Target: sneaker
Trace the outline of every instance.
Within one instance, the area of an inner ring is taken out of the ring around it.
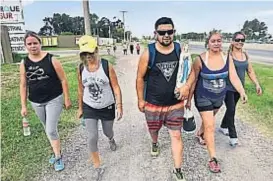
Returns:
[[[182,172],[178,172],[175,170],[173,170],[173,179],[175,179],[177,181],[186,181],[186,180]]]
[[[208,164],[210,171],[214,173],[218,173],[221,172],[220,167],[220,166],[217,159],[216,158],[212,158],[209,162]]]
[[[152,143],[151,153],[152,157],[157,157],[158,156],[160,151],[159,146],[159,144],[157,143]]]
[[[236,138],[230,138],[229,142],[230,146],[234,147],[238,145],[238,139]]]
[[[49,163],[52,164],[54,164],[56,159],[55,160],[55,155],[53,153],[50,159],[49,158]]]
[[[219,128],[219,132],[220,132],[226,136],[229,136],[229,133],[228,128]]]
[[[56,171],[60,171],[64,169],[64,164],[62,160],[62,156],[61,158],[56,159],[54,165],[55,172]]]
[[[102,180],[103,172],[104,174],[105,170],[103,167],[98,167],[100,168],[95,168],[95,180],[98,181]]]
[[[109,140],[110,149],[113,151],[116,151],[117,147],[116,143],[113,137],[111,140]]]

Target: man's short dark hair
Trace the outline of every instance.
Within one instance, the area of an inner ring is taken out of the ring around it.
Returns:
[[[171,18],[166,17],[162,17],[158,19],[155,24],[155,30],[157,30],[158,26],[160,25],[167,24],[171,24],[174,28],[174,24]]]

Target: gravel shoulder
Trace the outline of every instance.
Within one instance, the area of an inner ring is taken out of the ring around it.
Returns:
[[[124,111],[124,118],[120,121],[115,123],[114,128],[116,141],[118,145],[118,149],[114,152],[110,151],[107,139],[100,130],[99,134],[99,148],[106,170],[101,181],[170,181],[172,162],[169,134],[166,128],[162,127],[159,138],[161,148],[161,152],[159,157],[155,159],[150,158],[150,138],[146,126],[144,114],[140,113],[137,108],[137,100],[135,88],[135,81],[138,59],[138,55],[129,55],[125,56],[121,55],[121,50],[118,49],[117,55],[118,59],[115,67],[119,80],[123,95]],[[184,157],[183,170],[185,173],[187,181],[268,181],[273,180],[273,142],[272,138],[266,138],[256,129],[250,125],[237,119],[236,122],[240,144],[237,148],[231,148],[228,144],[228,137],[221,135],[217,130],[215,135],[217,155],[220,161],[222,168],[222,173],[216,174],[209,173],[207,166],[208,156],[206,149],[198,144],[195,139],[193,134],[183,134],[184,146]],[[43,181],[93,181],[94,171],[87,162],[88,158],[87,142],[87,135],[85,129],[79,125],[72,133],[67,140],[62,143],[63,148],[64,160],[66,167],[62,172],[57,173],[52,169],[44,170],[36,177],[32,180]],[[216,128],[218,128],[225,109],[223,105],[223,107],[217,116]],[[200,125],[200,117],[195,108],[194,113],[199,128]]]

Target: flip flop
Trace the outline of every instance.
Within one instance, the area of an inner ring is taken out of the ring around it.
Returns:
[[[201,133],[199,136],[197,133],[196,137],[198,140],[198,142],[199,144],[204,146],[205,145],[206,145],[204,138],[204,133]]]

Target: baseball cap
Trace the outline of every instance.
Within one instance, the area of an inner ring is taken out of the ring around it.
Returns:
[[[79,52],[80,54],[85,52],[90,53],[94,53],[97,47],[97,42],[95,38],[91,36],[85,35],[81,37],[78,42],[80,48],[80,52]]]

